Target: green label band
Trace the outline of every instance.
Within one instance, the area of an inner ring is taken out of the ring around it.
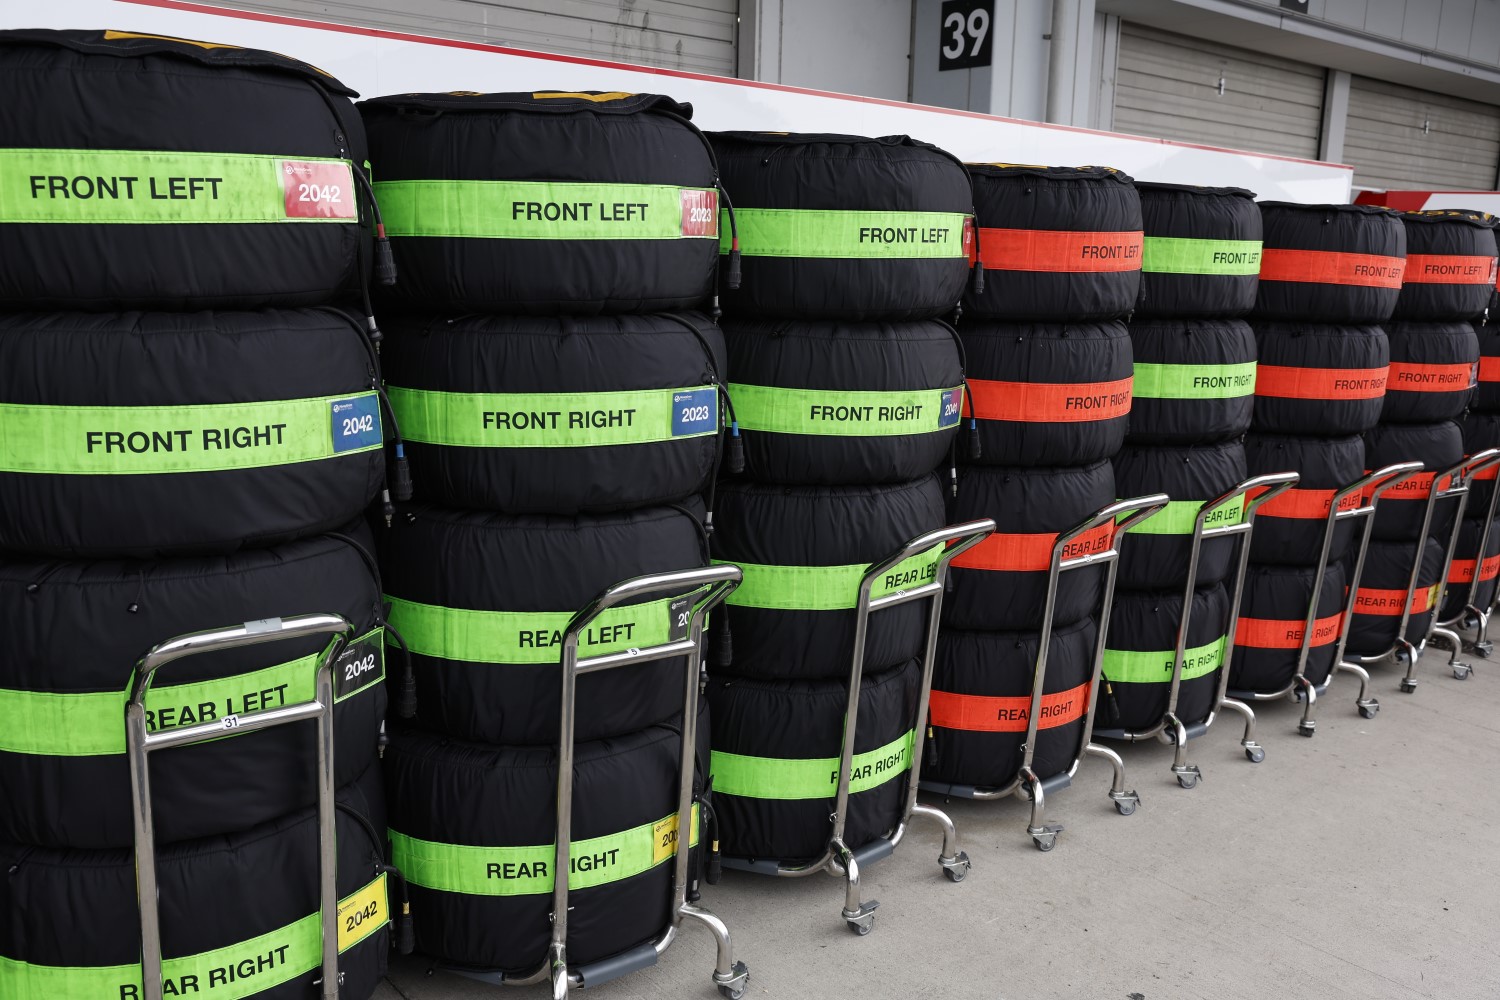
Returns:
[[[386,390],[406,440],[453,447],[532,448],[594,447],[650,443],[709,436],[719,431],[718,390],[712,386],[590,393],[475,394],[418,390],[389,386]]]
[[[1134,393],[1137,398],[1181,399],[1225,399],[1251,396],[1254,392],[1257,362],[1226,365],[1184,365],[1138,363],[1134,367]]]
[[[394,863],[411,883],[433,890],[480,896],[513,896],[550,894],[554,887],[555,844],[512,847],[488,847],[439,843],[414,838],[393,829],[390,833]],[[661,820],[618,833],[570,843],[569,889],[580,890],[624,880],[651,870],[674,857],[678,841],[678,816],[675,812]],[[690,847],[698,844],[699,814],[696,804],[693,808]]]
[[[773,433],[859,437],[906,435],[938,432],[957,426],[963,409],[963,387],[889,392],[834,391],[731,384],[730,393],[741,429]]]
[[[1144,240],[1142,254],[1142,270],[1146,272],[1226,276],[1243,275],[1257,275],[1260,271],[1262,244],[1258,241],[1233,241],[1146,236]]]
[[[380,448],[383,441],[378,396],[371,391],[349,396],[213,405],[113,407],[97,406],[36,406],[0,403],[0,472],[66,475],[126,475],[221,471],[267,467],[327,459]]]
[[[229,946],[181,958],[163,959],[163,992],[166,997],[194,996],[206,1000],[244,1000],[264,993],[322,966],[322,921],[316,912],[280,928]],[[0,956],[0,996],[8,1000],[133,1000],[141,998],[142,971],[139,964],[102,967],[55,967],[34,965]],[[341,900],[338,909],[339,947],[341,954],[371,936],[391,920],[384,873],[359,891]],[[226,899],[221,905],[232,906],[234,901]]]
[[[0,751],[21,754],[64,757],[124,755],[126,751],[124,710],[129,691],[78,693],[37,692],[0,689]],[[281,664],[221,679],[178,685],[153,685],[147,696],[147,728],[152,732],[211,722],[316,700],[316,670],[324,654],[316,653]],[[351,651],[363,655],[340,657],[335,681],[341,700],[373,687],[386,675],[383,648],[365,640],[381,637],[383,629],[377,629],[351,644]]]
[[[1166,507],[1151,517],[1129,529],[1129,534],[1162,535],[1192,535],[1195,530],[1199,512],[1206,501],[1187,500],[1169,502]],[[1242,524],[1245,503],[1243,495],[1211,513],[1205,520],[1205,529]],[[1121,515],[1119,519],[1123,520],[1126,515]]]
[[[555,664],[561,662],[563,631],[575,612],[507,612],[460,609],[424,604],[386,596],[391,605],[390,623],[403,637],[412,653],[474,663],[513,664]],[[687,637],[693,598],[689,595],[605,610],[581,635],[578,646],[580,659],[659,645]]]
[[[659,240],[718,237],[719,214],[716,190],[662,185],[468,180],[378,180],[373,186],[389,236],[557,240]]]
[[[1103,676],[1112,683],[1167,683],[1172,679],[1175,650],[1147,652],[1120,650],[1105,648],[1103,662]],[[1185,681],[1205,676],[1218,669],[1223,663],[1227,639],[1222,637],[1210,643],[1184,651],[1184,666],[1181,677]],[[716,789],[719,784],[716,772]]]
[[[747,208],[735,210],[741,254],[748,256],[826,258],[966,258],[965,229],[972,217],[957,213],[799,210]],[[731,247],[727,219],[721,226],[720,254],[728,254]]]
[[[779,610],[819,611],[853,609],[857,605],[860,582],[871,567],[867,564],[824,566],[781,566],[734,561],[743,570],[743,583],[727,598],[727,603],[737,606]],[[939,544],[927,552],[910,558],[890,570],[872,585],[871,597],[876,598],[928,584],[935,580],[937,567],[945,548]]]
[[[838,757],[807,759],[785,759],[744,756],[716,750],[711,754],[715,793],[760,799],[795,800],[831,798],[836,796],[840,761]],[[850,776],[850,793],[855,794],[881,786],[909,770],[915,733],[910,731],[881,747],[853,756]]]
[[[337,159],[223,153],[62,149],[0,149],[0,223],[191,224],[203,223],[356,222],[358,214],[351,163]]]

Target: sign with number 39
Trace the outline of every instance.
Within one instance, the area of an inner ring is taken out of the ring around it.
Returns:
[[[991,30],[993,22],[993,0],[945,0],[941,7],[939,71],[986,67],[992,64],[993,39]]]

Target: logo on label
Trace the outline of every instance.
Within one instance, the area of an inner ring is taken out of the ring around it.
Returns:
[[[958,424],[961,416],[962,404],[962,390],[956,389],[942,391],[938,422],[939,429],[951,427]]]
[[[714,432],[718,425],[718,389],[711,387],[674,393],[672,402],[671,433],[672,437]]]
[[[716,191],[685,190],[681,191],[681,235],[685,237],[710,237],[717,238],[719,234],[719,216]]]
[[[279,164],[284,197],[285,214],[289,218],[356,220],[357,211],[354,195],[352,169],[347,162],[318,162],[285,160]]]
[[[333,448],[335,454],[376,446],[382,444],[382,436],[377,397],[373,394],[333,401],[330,405]]]

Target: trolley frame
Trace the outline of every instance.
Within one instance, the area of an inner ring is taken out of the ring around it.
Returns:
[[[1264,761],[1265,752],[1255,739],[1256,719],[1249,706],[1226,695],[1233,639],[1236,630],[1255,517],[1261,505],[1295,486],[1301,477],[1295,472],[1259,475],[1246,480],[1222,495],[1201,504],[1196,515],[1183,593],[1183,609],[1178,625],[1167,707],[1162,720],[1146,730],[1136,731],[1121,729],[1099,731],[1100,737],[1136,742],[1152,739],[1176,747],[1171,771],[1181,788],[1192,789],[1201,777],[1200,767],[1187,761],[1187,742],[1208,732],[1220,710],[1229,709],[1246,720],[1241,745],[1247,759],[1254,764]],[[1206,718],[1187,724],[1176,715],[1191,619],[1197,572],[1204,540],[1239,537],[1235,572],[1217,694]],[[1244,497],[1243,513],[1238,524],[1206,527],[1209,516]]]
[[[337,614],[312,614],[293,617],[263,619],[236,626],[177,636],[150,649],[137,664],[125,710],[126,747],[131,779],[136,869],[142,945],[142,1000],[162,1000],[164,989],[157,872],[149,758],[152,752],[249,734],[274,727],[309,720],[317,720],[317,803],[320,883],[321,969],[319,996],[324,1000],[338,1000],[342,977],[339,970],[336,820],[333,711],[335,699],[333,666],[352,637],[352,625]],[[317,667],[314,700],[153,733],[148,728],[145,701],[159,669],[170,663],[192,655],[328,633],[332,638]]]
[[[1032,803],[1026,831],[1039,851],[1051,852],[1064,826],[1045,822],[1046,796],[1070,786],[1085,756],[1093,755],[1105,758],[1113,768],[1113,780],[1108,793],[1120,815],[1132,815],[1141,800],[1135,790],[1126,790],[1124,762],[1114,750],[1091,742],[1102,669],[1104,649],[1117,574],[1118,542],[1127,529],[1155,515],[1170,502],[1164,493],[1113,503],[1058,536],[1053,544],[1037,658],[1034,664],[1025,741],[1022,748],[1022,763],[1014,780],[1002,787],[983,787],[937,782],[924,782],[923,790],[986,802],[1010,796]],[[1103,564],[1105,568],[1088,699],[1080,742],[1069,769],[1041,779],[1033,768],[1059,582],[1062,573]],[[1075,540],[1104,525],[1113,525],[1107,550],[1068,557],[1063,555]]]
[[[1392,645],[1382,653],[1365,655],[1345,653],[1339,669],[1370,666],[1393,656],[1407,668],[1399,686],[1401,693],[1413,693],[1417,686],[1416,672],[1418,662],[1432,638],[1440,638],[1451,647],[1449,666],[1458,679],[1468,678],[1471,667],[1458,659],[1463,647],[1462,638],[1449,628],[1439,626],[1440,606],[1446,591],[1447,577],[1456,548],[1468,499],[1470,473],[1500,463],[1500,449],[1487,449],[1435,474],[1424,505],[1422,525],[1417,538],[1397,633]],[[1426,631],[1418,643],[1412,644],[1406,636],[1413,601],[1421,571],[1423,556],[1437,504],[1454,497],[1458,500],[1453,523],[1446,545],[1433,612]]]
[[[1272,693],[1237,689],[1229,690],[1230,697],[1244,702],[1273,700],[1287,697],[1302,701],[1304,706],[1297,732],[1306,737],[1314,736],[1316,724],[1314,713],[1317,699],[1326,695],[1335,675],[1340,672],[1352,673],[1359,678],[1360,686],[1355,708],[1365,719],[1373,719],[1379,709],[1379,700],[1369,696],[1370,675],[1362,666],[1344,662],[1344,652],[1352,622],[1358,587],[1371,537],[1378,500],[1382,494],[1421,470],[1422,462],[1396,463],[1368,474],[1339,490],[1333,496],[1324,529],[1316,572],[1293,679],[1286,687]],[[1347,590],[1333,662],[1328,675],[1321,684],[1314,684],[1305,676],[1325,573],[1330,560],[1334,539],[1339,521],[1362,519],[1353,572],[1347,582]],[[1342,509],[1343,502],[1350,496],[1358,496],[1361,502],[1355,508]],[[1231,646],[1230,663],[1232,667],[1233,654]]]
[[[1440,628],[1454,632],[1462,628],[1475,627],[1475,639],[1462,645],[1464,650],[1487,659],[1493,651],[1493,644],[1488,637],[1488,629],[1491,612],[1500,596],[1497,590],[1496,598],[1481,608],[1477,597],[1482,584],[1481,572],[1500,498],[1500,480],[1496,481],[1497,488],[1492,490],[1480,534],[1474,575],[1469,584],[1464,606],[1455,617],[1437,623]],[[1479,473],[1500,463],[1500,457],[1486,466],[1473,468],[1468,478],[1471,484]],[[1445,583],[1443,599],[1447,588]]]
[[[967,854],[960,849],[955,823],[943,811],[917,802],[924,742],[921,736],[926,724],[943,598],[950,561],[994,532],[996,524],[986,517],[921,534],[865,571],[859,586],[843,736],[830,838],[823,854],[810,864],[784,865],[774,860],[723,857],[724,867],[780,877],[797,878],[823,872],[845,879],[845,897],[841,915],[852,933],[862,937],[872,931],[878,901],[861,899],[861,868],[891,855],[902,840],[913,815],[937,821],[944,834],[938,862],[948,880],[961,882],[971,866]],[[903,813],[893,830],[854,851],[844,841],[869,615],[877,611],[920,600],[931,600],[918,701],[913,723],[914,737]],[[933,580],[919,586],[872,598],[873,584],[890,569],[939,545],[946,547],[936,564]]]
[[[570,886],[568,877],[555,877],[548,956],[531,972],[518,974],[448,968],[457,975],[494,985],[527,986],[550,981],[554,1000],[564,1000],[573,988],[585,989],[652,966],[673,943],[684,918],[701,922],[715,938],[716,960],[712,981],[722,996],[734,1000],[744,996],[749,974],[745,963],[735,960],[728,926],[709,910],[688,901],[694,778],[699,701],[702,690],[702,634],[705,615],[728,597],[743,579],[739,566],[725,565],[639,576],[610,586],[572,617],[563,632],[560,666],[561,697],[556,790],[556,842],[552,871],[562,873],[571,871],[571,835],[577,677],[581,675],[678,656],[686,658],[676,819],[678,836],[674,856],[672,920],[655,940],[595,963],[571,968],[567,958]],[[579,658],[579,637],[601,613],[630,599],[670,595],[692,599],[684,637],[653,646]]]

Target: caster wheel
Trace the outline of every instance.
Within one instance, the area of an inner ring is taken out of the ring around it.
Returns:
[[[1055,846],[1055,837],[1033,837],[1034,843],[1037,849],[1044,853],[1052,851]]]
[[[950,882],[957,883],[963,881],[968,872],[968,865],[949,868],[943,868],[944,874]]]
[[[873,929],[873,916],[868,917],[857,921],[852,920],[847,922],[848,929],[856,936],[867,936]]]
[[[1365,719],[1374,719],[1378,712],[1378,705],[1363,705],[1358,707],[1358,711],[1361,717]]]
[[[717,988],[721,996],[729,1000],[742,1000],[745,994],[745,987],[741,986],[736,988],[723,984],[719,984]]]
[[[1250,762],[1258,764],[1262,762],[1265,758],[1265,752],[1263,748],[1245,748],[1245,755]]]
[[[1128,816],[1133,814],[1136,810],[1137,806],[1137,802],[1133,801],[1117,801],[1115,804],[1119,814],[1123,816]]]
[[[1312,726],[1299,724],[1297,732],[1303,737],[1310,738],[1315,735],[1315,728]]]
[[[1453,671],[1454,677],[1459,680],[1467,680],[1471,674],[1471,669],[1467,666],[1454,666]]]
[[[1400,691],[1403,693],[1413,693],[1416,689],[1416,682],[1404,680],[1400,684]]]
[[[1195,787],[1198,780],[1197,776],[1191,775],[1180,775],[1176,778],[1180,786],[1185,789],[1191,789]]]

